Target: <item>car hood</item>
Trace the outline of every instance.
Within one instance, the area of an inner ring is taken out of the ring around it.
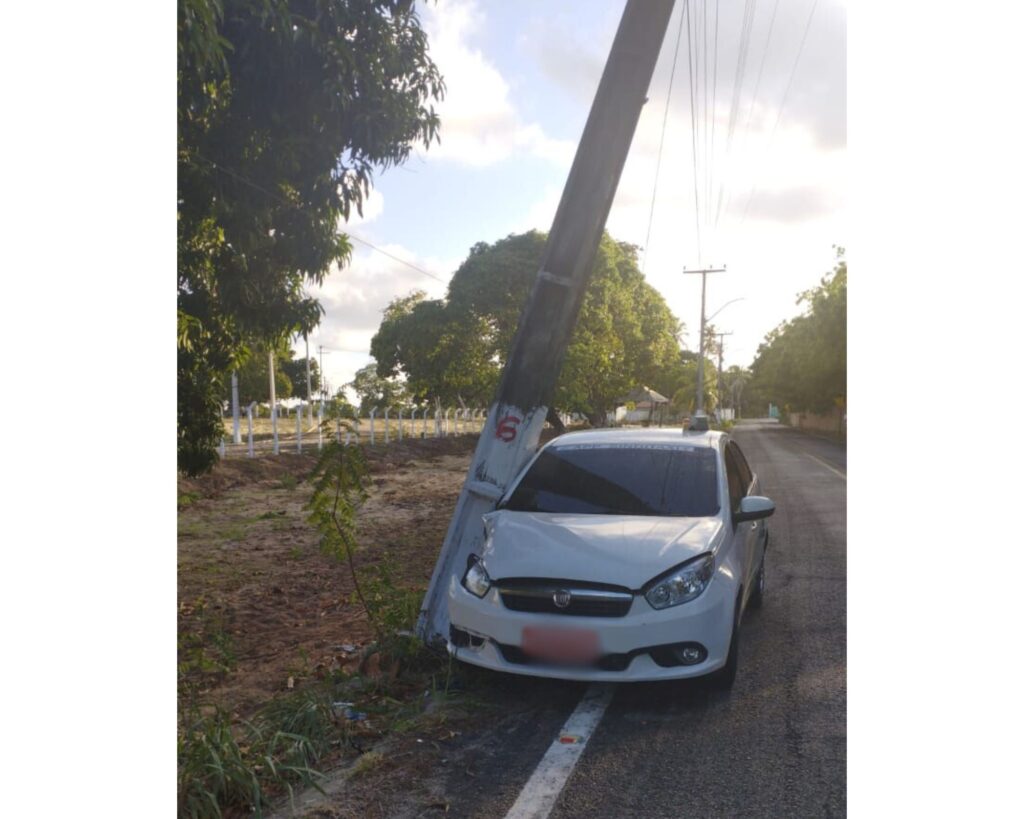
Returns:
[[[614,584],[638,589],[659,574],[691,558],[713,549],[722,521],[717,518],[684,518],[515,512],[500,510],[484,515],[488,539],[482,555],[488,574],[495,580],[513,577],[553,578]]]

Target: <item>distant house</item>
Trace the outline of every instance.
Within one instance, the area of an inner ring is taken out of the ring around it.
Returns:
[[[617,423],[652,423],[660,421],[663,416],[667,411],[670,400],[656,391],[646,386],[638,386],[633,389],[623,398],[619,401],[619,405],[634,404],[634,409],[621,413],[622,405],[616,410],[615,419]]]

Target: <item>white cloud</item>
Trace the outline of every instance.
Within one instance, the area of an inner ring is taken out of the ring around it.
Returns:
[[[562,193],[561,189],[555,186],[548,186],[540,197],[514,226],[510,228],[510,232],[519,233],[531,230],[538,230],[546,233],[550,230]]]
[[[310,294],[319,300],[325,311],[321,324],[310,338],[310,355],[315,355],[320,344],[329,352],[324,355],[323,364],[327,379],[332,389],[336,389],[353,378],[356,371],[371,360],[369,353],[371,339],[379,327],[382,312],[393,299],[418,289],[426,292],[430,298],[440,298],[445,294],[448,280],[459,261],[420,257],[402,245],[381,243],[379,247],[391,254],[438,276],[441,281],[430,278],[408,266],[362,245],[356,244],[351,264],[339,270],[335,265],[321,287],[312,290]],[[300,338],[294,347],[297,355],[305,356],[305,347]]]
[[[376,189],[372,189],[362,204],[362,214],[353,209],[347,222],[342,218],[338,223],[338,231],[343,232],[348,228],[357,227],[374,221],[383,213],[384,205],[383,193]]]
[[[539,124],[524,122],[510,98],[510,87],[496,66],[478,49],[470,45],[470,40],[483,24],[483,13],[474,0],[439,0],[436,5],[426,5],[423,10],[424,26],[428,33],[431,57],[439,67],[446,84],[446,98],[436,106],[441,121],[440,142],[421,155],[431,159],[444,159],[479,167],[493,164],[517,155],[530,155],[566,165],[571,161],[575,147],[573,143],[548,137]]]

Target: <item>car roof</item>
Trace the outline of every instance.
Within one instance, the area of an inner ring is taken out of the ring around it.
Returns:
[[[683,446],[715,447],[724,434],[718,431],[690,432],[675,428],[607,428],[566,433],[551,440],[547,446],[554,448],[564,445],[595,444],[635,444],[639,445],[662,444],[676,444]]]

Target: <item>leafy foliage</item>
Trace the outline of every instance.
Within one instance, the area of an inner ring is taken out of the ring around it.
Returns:
[[[697,367],[699,355],[691,353],[684,353],[685,360],[680,373],[679,387],[672,397],[672,409],[675,413],[690,414],[696,409],[697,383]],[[705,358],[703,382],[704,408],[705,412],[711,412],[717,409],[719,405],[719,399],[717,387],[717,369],[711,359]]]
[[[383,378],[378,375],[376,363],[371,363],[357,371],[352,382],[348,385],[353,389],[359,399],[358,413],[362,417],[367,417],[373,408],[377,407],[379,413],[383,414],[385,407],[396,407],[401,404],[405,403],[407,397],[404,385],[392,378]]]
[[[432,144],[440,124],[431,103],[443,95],[443,81],[427,53],[427,39],[410,0],[178,0],[178,468],[194,475],[215,463],[220,399],[225,394],[224,375],[241,364],[247,350],[258,343],[274,344],[296,332],[309,330],[318,323],[323,308],[305,294],[304,285],[320,283],[332,265],[345,263],[352,249],[338,227],[369,195],[373,171],[404,162],[415,143]]]
[[[242,408],[254,401],[264,403],[269,401],[268,349],[266,345],[254,343],[252,351],[238,368],[239,403]],[[293,355],[289,345],[283,338],[275,347],[275,395],[278,400],[289,398],[293,394],[294,386],[283,365]],[[304,370],[302,385],[304,391]]]
[[[837,260],[833,271],[821,279],[820,285],[799,295],[797,303],[807,305],[806,312],[772,330],[760,346],[751,370],[751,382],[746,388],[748,399],[766,405],[769,401],[790,410],[822,413],[835,408],[844,409],[846,404],[846,344],[847,268],[843,248],[837,248]]]
[[[304,356],[295,358],[289,349],[289,357],[280,359],[279,364],[283,376],[289,379],[292,386],[292,394],[300,397],[307,401],[316,396],[320,386],[320,375],[318,361],[311,356],[309,363],[310,377],[310,384],[312,392],[312,396],[306,394],[306,360]]]
[[[494,393],[500,373],[510,351],[519,318],[539,268],[546,236],[538,231],[510,236],[493,244],[477,243],[451,280],[446,299],[429,301],[421,291],[393,301],[384,312],[383,321],[370,346],[380,376],[390,378],[402,373],[413,399],[420,402],[435,398],[448,403],[486,404]],[[584,413],[596,421],[632,388],[642,383],[669,395],[675,391],[683,366],[678,339],[682,327],[665,302],[638,270],[636,247],[604,236],[600,244],[593,274],[562,369],[553,404],[563,410]]]

